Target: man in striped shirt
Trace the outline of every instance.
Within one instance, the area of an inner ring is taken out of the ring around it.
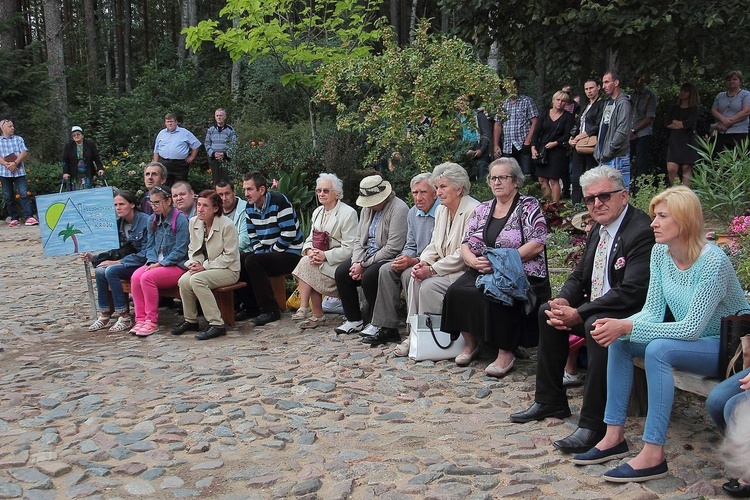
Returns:
[[[256,171],[243,176],[243,188],[247,203],[247,229],[253,253],[246,256],[243,262],[244,269],[248,276],[250,288],[247,294],[251,294],[262,313],[252,320],[254,324],[260,326],[280,319],[280,309],[276,302],[268,276],[283,276],[292,272],[300,259],[304,239],[296,212],[289,201],[283,194],[267,191],[267,182],[264,176]]]

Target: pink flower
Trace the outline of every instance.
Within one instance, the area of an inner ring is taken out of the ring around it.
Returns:
[[[625,257],[621,257],[617,259],[617,260],[614,267],[617,270],[624,268],[626,264],[626,260]]]
[[[278,187],[278,180],[274,178],[275,179],[272,179],[271,189],[274,189]]]

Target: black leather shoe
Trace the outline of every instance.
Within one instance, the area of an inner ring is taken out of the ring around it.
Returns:
[[[256,310],[252,311],[252,310],[241,309],[235,312],[235,321],[244,321],[248,319],[255,318],[259,316],[260,312]]]
[[[606,432],[578,427],[574,432],[565,438],[554,442],[553,446],[564,453],[584,453],[594,447],[597,443],[603,439]]]
[[[561,419],[571,416],[571,412],[568,406],[560,406],[538,403],[536,402],[526,410],[518,413],[511,414],[510,420],[515,423],[524,423],[542,420],[549,417],[553,417]]]
[[[731,479],[722,485],[722,490],[732,497],[743,498],[750,498],[750,485],[746,484],[742,484],[736,479]]]
[[[226,335],[226,328],[223,326],[220,327],[218,326],[209,325],[208,329],[200,332],[195,335],[196,340],[206,340],[214,338],[221,336]]]
[[[374,335],[362,338],[362,342],[370,345],[374,347],[380,345],[385,344],[389,342],[400,342],[401,340],[400,335],[397,329],[381,327]]]
[[[181,335],[188,331],[196,331],[196,332],[200,330],[198,323],[194,323],[182,320],[182,322],[171,328],[171,334],[176,335]]]
[[[272,312],[266,312],[262,313],[255,318],[251,320],[256,326],[260,326],[276,321],[280,320],[280,311],[277,310]]]

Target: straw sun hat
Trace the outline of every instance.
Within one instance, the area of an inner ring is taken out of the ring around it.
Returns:
[[[357,206],[368,208],[375,206],[386,200],[392,192],[391,184],[378,175],[373,175],[363,178],[360,183],[359,196],[356,201]]]

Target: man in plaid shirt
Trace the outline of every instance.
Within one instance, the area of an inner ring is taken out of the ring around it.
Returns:
[[[0,182],[7,209],[11,217],[10,227],[15,227],[19,225],[19,217],[14,198],[14,187],[21,201],[25,217],[25,226],[31,226],[38,225],[38,221],[33,216],[30,201],[28,197],[28,185],[23,161],[27,153],[27,148],[24,141],[20,136],[16,135],[13,121],[4,118],[0,123],[2,134],[0,138]]]
[[[517,95],[512,95],[504,102],[503,107],[506,116],[503,119],[500,115],[496,115],[493,134],[495,157],[512,157],[516,159],[525,174],[533,174],[533,168],[531,157],[530,142],[537,122],[538,110],[533,98],[520,94],[520,85],[518,79],[514,79]],[[501,145],[500,141],[501,136],[503,140]]]

